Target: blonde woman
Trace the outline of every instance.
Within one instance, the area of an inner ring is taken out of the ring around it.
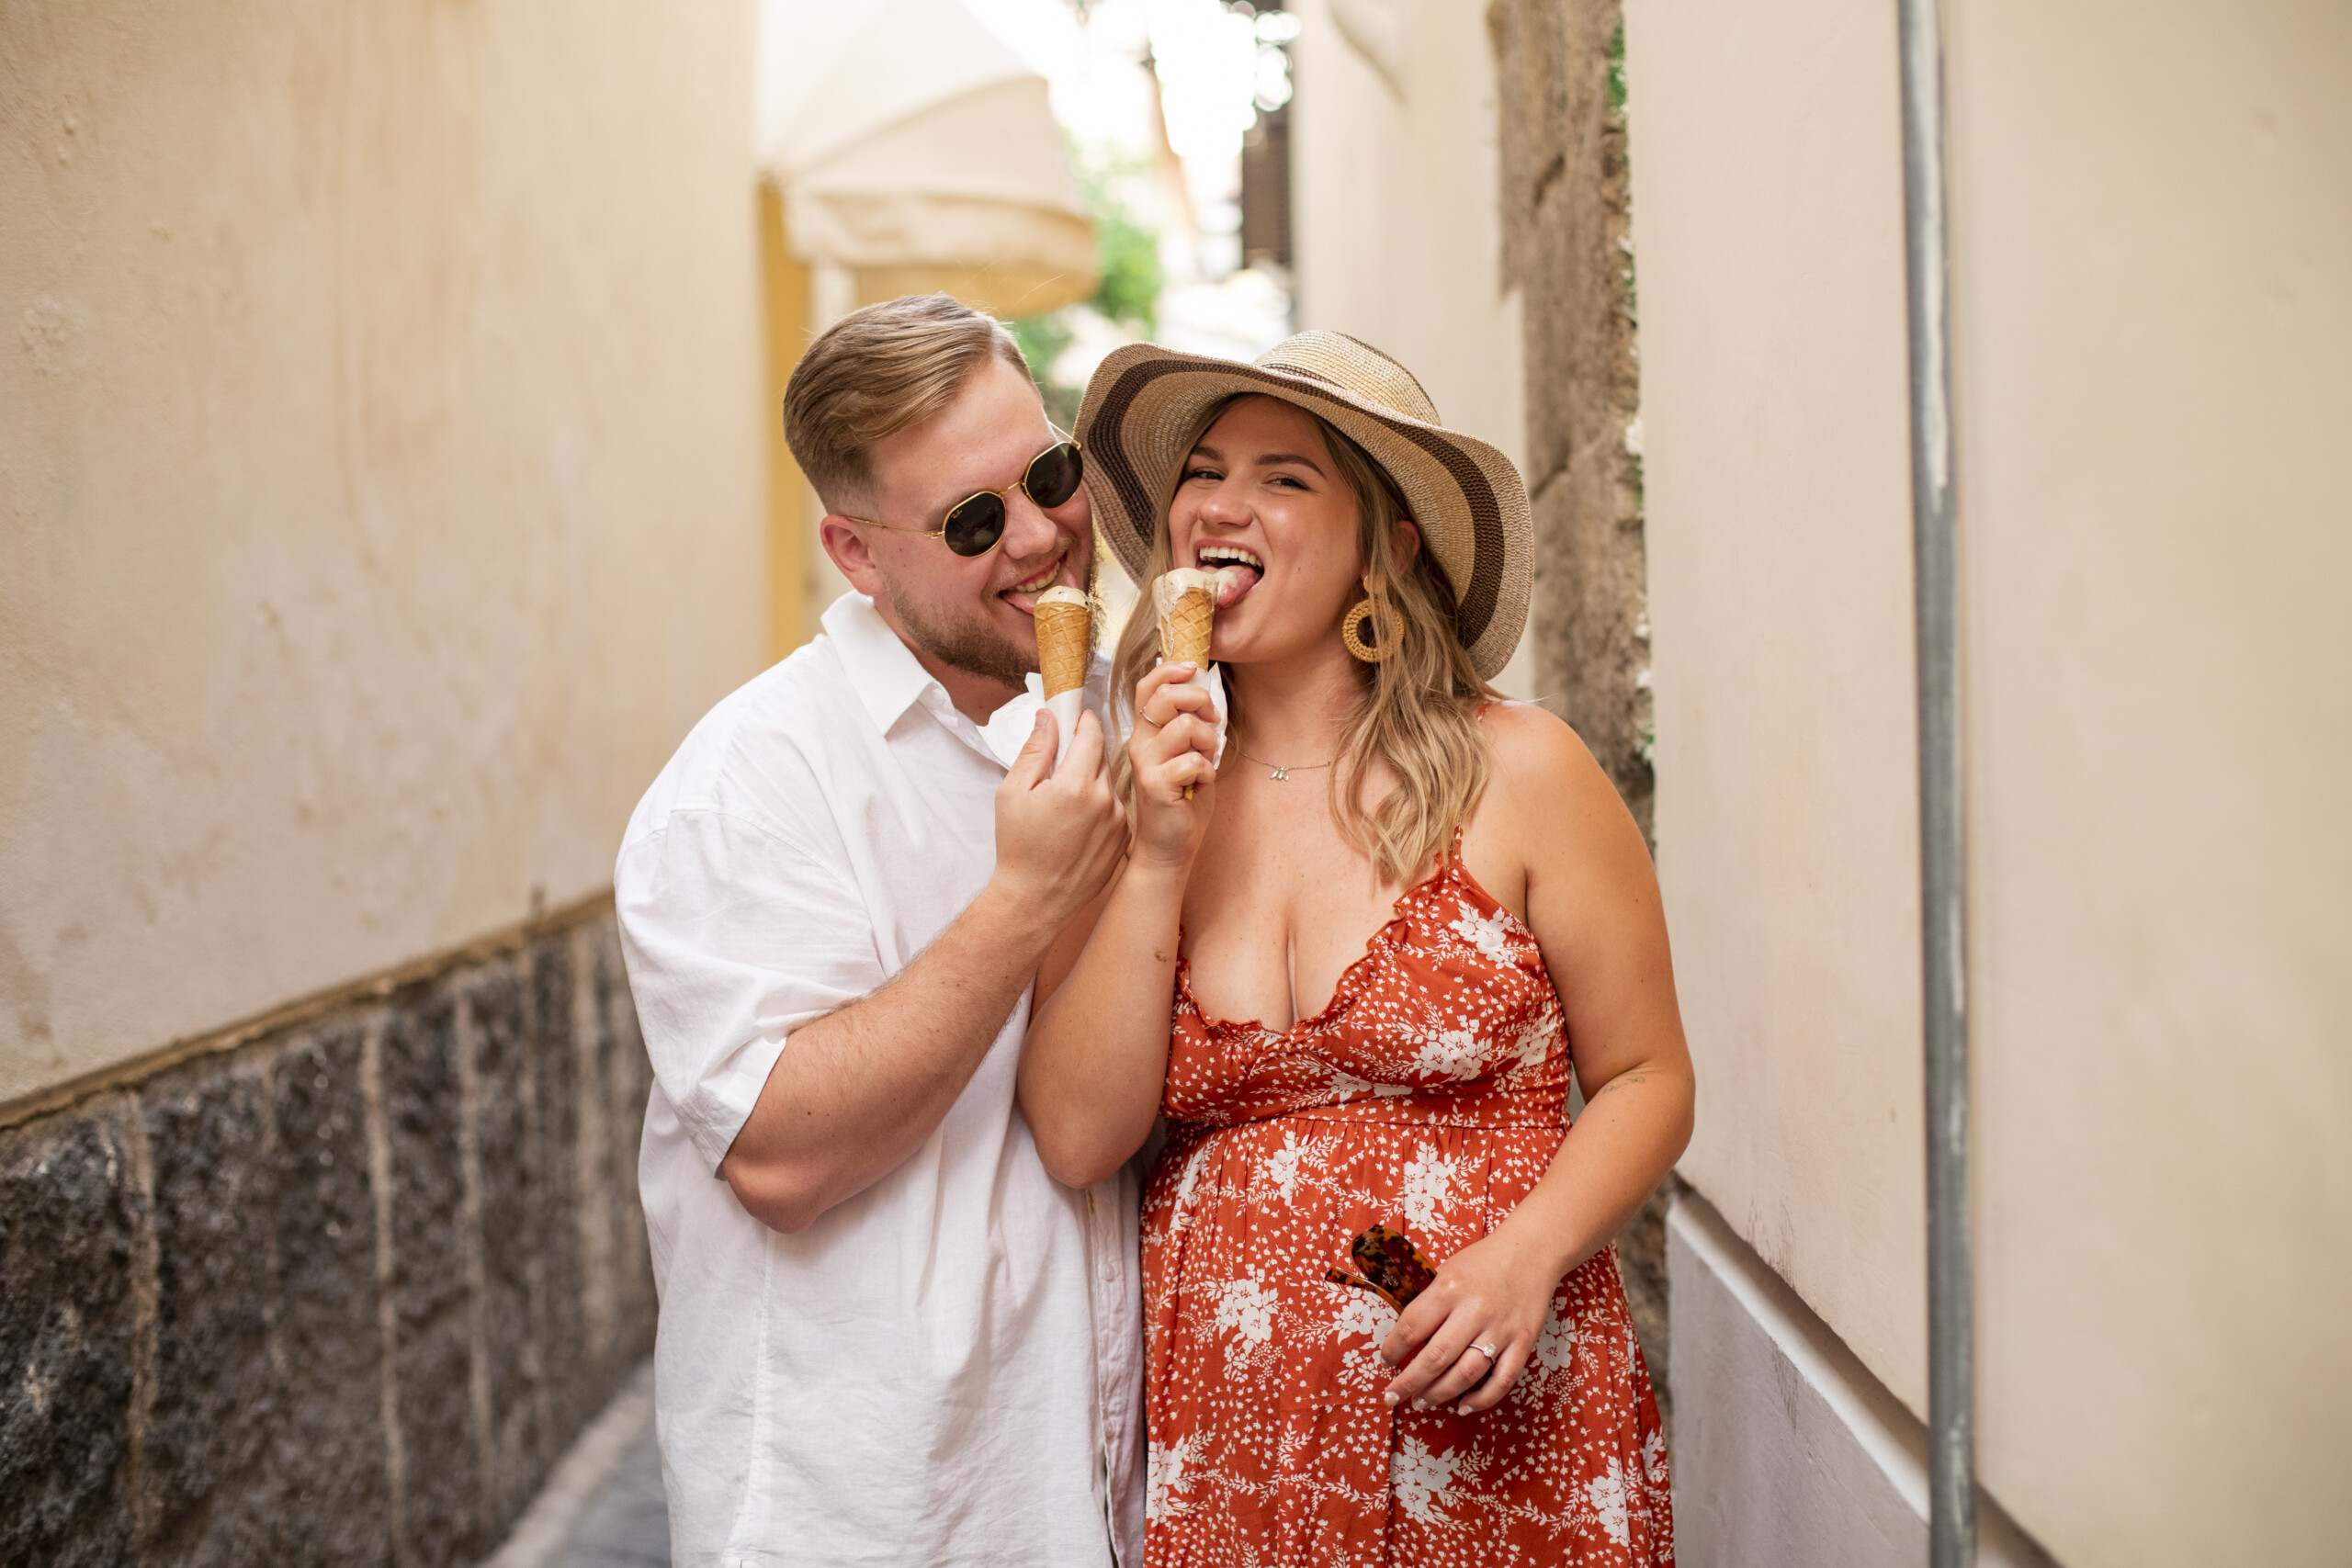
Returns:
[[[1684,1147],[1694,1095],[1656,886],[1641,835],[1575,734],[1540,709],[1499,702],[1489,685],[1523,626],[1532,561],[1526,492],[1506,457],[1448,429],[1404,367],[1351,338],[1307,333],[1247,366],[1136,345],[1114,355],[1091,381],[1080,421],[1098,524],[1139,583],[1176,565],[1229,566],[1210,649],[1231,709],[1227,735],[1191,666],[1159,663],[1158,629],[1140,610],[1116,649],[1114,691],[1132,694],[1132,733],[1116,770],[1134,823],[1128,860],[1045,959],[1019,1081],[1022,1104],[1048,1171],[1073,1187],[1100,1181],[1168,1128],[1144,1201],[1149,1474],[1147,1562],[1155,1568],[1255,1564],[1670,1563],[1672,1532],[1663,1440],[1610,1242]],[[1405,1237],[1366,1254],[1351,1240],[1383,1224]],[[1589,1103],[1570,1130],[1565,1107],[1572,1066]],[[1416,1297],[1407,1243],[1437,1267]]]

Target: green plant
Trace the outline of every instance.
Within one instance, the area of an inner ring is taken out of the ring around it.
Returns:
[[[1152,175],[1150,161],[1131,155],[1090,155],[1073,146],[1071,157],[1097,237],[1098,288],[1085,305],[1070,309],[1090,310],[1135,337],[1148,338],[1157,329],[1157,305],[1166,281],[1159,253],[1159,234],[1125,202],[1119,188],[1125,182]],[[1053,419],[1067,430],[1075,421],[1083,389],[1056,380],[1053,368],[1077,336],[1068,310],[1015,319],[1010,324]]]

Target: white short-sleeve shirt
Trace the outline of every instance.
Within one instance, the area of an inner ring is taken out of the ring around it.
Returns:
[[[770,1231],[748,1213],[715,1173],[796,1029],[869,994],[905,968],[971,903],[993,873],[993,795],[1035,719],[1035,689],[978,727],[958,711],[865,599],[851,593],[824,614],[822,635],[727,698],[697,725],[637,808],[617,861],[615,887],[628,971],[656,1079],[647,1111],[639,1176],[661,1300],[655,1401],[677,1564],[1012,1568],[1141,1562],[1141,1325],[1133,1172],[1085,1191],[1061,1188],[1045,1173],[1013,1095],[1029,1002],[1022,998],[944,1121],[904,1165],[795,1235]],[[1100,662],[1089,700],[1101,712]]]

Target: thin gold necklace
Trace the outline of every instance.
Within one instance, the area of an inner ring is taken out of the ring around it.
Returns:
[[[1275,782],[1287,782],[1290,773],[1294,771],[1314,771],[1332,766],[1337,758],[1317,764],[1276,764],[1251,756],[1245,751],[1240,751],[1237,745],[1236,750],[1243,760],[1271,769],[1271,778]]]

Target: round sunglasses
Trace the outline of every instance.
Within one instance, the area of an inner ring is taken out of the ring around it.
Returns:
[[[1073,438],[1057,443],[1033,459],[1016,482],[1001,491],[976,492],[947,509],[942,528],[927,529],[883,524],[845,515],[846,522],[943,539],[956,555],[970,558],[984,555],[1001,541],[1008,518],[1007,497],[1014,489],[1025,492],[1039,508],[1049,511],[1069,502],[1082,480],[1083,461],[1080,445]]]

